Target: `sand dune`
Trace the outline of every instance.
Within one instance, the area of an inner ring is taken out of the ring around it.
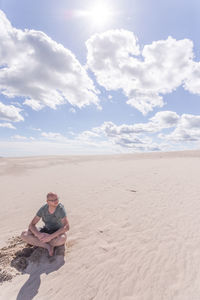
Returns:
[[[0,257],[2,281],[0,288],[0,299],[26,300],[31,299],[44,300],[48,299],[87,300],[93,299],[106,300],[200,300],[200,209],[200,151],[181,152],[98,156],[65,156],[10,158],[0,158],[1,206]],[[71,227],[68,237],[67,248],[64,255],[55,255],[53,259],[49,258],[45,250],[35,249],[25,251],[29,251],[24,262],[21,261],[21,269],[11,263],[16,257],[16,253],[21,253],[26,246],[18,238],[21,231],[25,228],[40,206],[44,203],[46,194],[50,191],[56,191],[60,196],[60,200],[65,206]]]

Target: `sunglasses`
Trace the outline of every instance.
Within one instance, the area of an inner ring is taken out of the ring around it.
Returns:
[[[51,199],[53,200],[48,199],[48,201],[53,202],[55,202],[59,200],[59,198],[55,198],[57,199]]]

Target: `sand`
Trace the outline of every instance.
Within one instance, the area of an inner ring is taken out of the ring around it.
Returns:
[[[187,151],[181,152],[138,154],[98,156],[56,156],[42,157],[0,158],[1,209],[0,214],[0,300],[27,300],[31,299],[44,300],[64,299],[71,300],[169,300],[200,300],[200,294],[200,167],[200,151]],[[50,258],[46,250],[28,246],[20,240],[19,235],[26,228],[38,209],[45,201],[45,196],[50,190],[59,193],[61,203],[65,205],[71,227],[69,233],[65,252]]]

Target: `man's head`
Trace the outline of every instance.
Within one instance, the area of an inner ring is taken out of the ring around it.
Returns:
[[[58,205],[59,201],[58,195],[56,193],[50,192],[47,194],[47,201],[48,205],[55,207]]]

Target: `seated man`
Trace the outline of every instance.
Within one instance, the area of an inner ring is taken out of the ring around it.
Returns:
[[[66,212],[64,207],[59,201],[57,194],[51,192],[47,194],[47,204],[43,205],[38,211],[36,215],[31,222],[27,231],[22,232],[21,237],[23,240],[29,244],[45,248],[48,250],[50,256],[53,256],[55,246],[60,246],[65,244],[67,238],[66,233],[69,229],[69,224],[66,216]],[[45,226],[39,231],[35,225],[36,225],[42,217],[43,223],[44,221]]]

